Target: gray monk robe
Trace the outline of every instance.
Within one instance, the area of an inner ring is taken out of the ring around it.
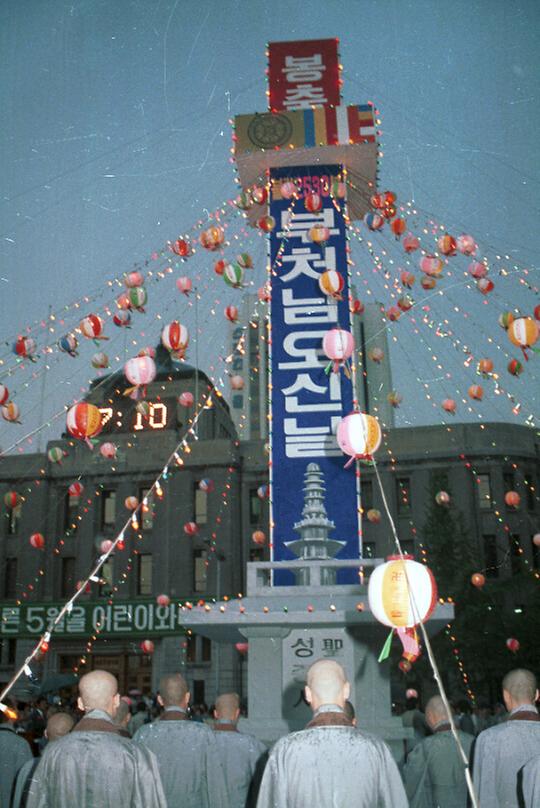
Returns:
[[[523,767],[518,775],[518,782],[523,808],[534,808],[540,805],[540,754],[533,758]]]
[[[540,718],[534,705],[526,705],[513,711],[505,722],[481,732],[477,738],[473,753],[473,778],[481,808],[520,808],[517,793],[517,778],[519,770],[532,758],[540,753]]]
[[[323,705],[305,729],[281,738],[272,749],[263,777],[256,808],[407,808],[408,804],[397,766],[389,750],[380,739],[354,728],[341,709],[335,705]]]
[[[18,772],[25,763],[33,758],[31,749],[28,743],[23,737],[19,736],[9,724],[2,724],[0,727],[0,808],[9,808],[12,788]]]
[[[431,737],[426,738],[411,751],[402,772],[406,790],[410,803],[410,808],[465,808],[468,794],[465,777],[465,768],[448,723],[444,722],[438,725]],[[465,753],[469,758],[474,737],[458,730],[458,734]]]
[[[118,808],[125,806],[131,808],[167,808],[155,756],[119,735],[109,715],[99,709],[88,713],[74,728],[71,733],[47,745],[42,758],[30,782],[27,804],[28,808]]]
[[[267,752],[266,746],[256,738],[251,735],[238,732],[234,723],[230,721],[220,720],[214,726],[216,740],[225,776],[229,798],[229,808],[244,808],[253,804],[252,797],[257,788],[256,779]]]
[[[201,723],[189,721],[185,712],[179,708],[168,707],[157,721],[144,725],[136,732],[134,739],[136,743],[154,752],[158,762],[168,807],[169,808],[228,808],[228,799],[225,778],[214,733],[209,727]]]

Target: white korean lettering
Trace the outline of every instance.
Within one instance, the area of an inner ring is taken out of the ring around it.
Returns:
[[[300,57],[286,56],[285,61],[285,65],[282,69],[288,83],[294,83],[320,81],[323,77],[326,66],[322,62],[322,58],[321,54],[315,54],[308,57]]]
[[[299,426],[296,418],[284,418],[285,450],[286,457],[291,458],[323,457],[342,456],[342,452],[338,445],[334,434],[341,419],[341,416],[332,416],[329,424],[322,426],[311,425],[306,427]]]
[[[20,607],[3,607],[1,611],[1,617],[0,632],[3,634],[16,633],[19,631],[20,623]]]
[[[325,105],[328,100],[326,96],[324,87],[318,87],[310,83],[302,83],[286,89],[285,99],[282,105],[287,109],[308,109],[315,105]]]
[[[282,388],[282,391],[286,397],[285,408],[288,413],[309,412],[341,411],[342,407],[341,398],[341,383],[339,374],[331,374],[329,381],[329,385],[320,385],[314,382],[308,373],[297,374],[295,382],[287,388]],[[300,404],[298,397],[293,394],[305,390],[320,395],[327,394],[330,390],[330,398],[334,403],[330,403],[326,400],[321,403],[312,403]]]
[[[283,342],[283,351],[298,361],[286,362],[280,362],[278,365],[279,369],[286,369],[290,370],[301,369],[311,369],[323,366],[324,356],[321,346],[321,339],[324,332],[318,331],[291,331],[286,336]],[[315,341],[318,347],[302,347],[298,344],[307,341]]]
[[[303,244],[311,244],[312,240],[309,237],[309,231],[316,226],[329,228],[329,235],[339,235],[339,229],[335,227],[334,208],[330,207],[317,212],[297,213],[286,210],[281,212],[281,225],[282,229],[276,234],[278,238],[285,239],[300,238]]]
[[[86,613],[84,607],[80,606],[74,606],[66,619],[66,633],[86,633]]]
[[[336,300],[331,302],[326,299],[321,297],[315,298],[294,298],[294,291],[289,288],[282,289],[282,301],[284,309],[284,321],[286,325],[291,325],[302,324],[306,322],[313,324],[319,323],[330,324],[338,323],[338,309]]]

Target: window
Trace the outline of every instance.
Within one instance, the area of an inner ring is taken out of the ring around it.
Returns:
[[[186,661],[193,664],[196,660],[196,643],[197,637],[193,634],[188,634],[186,638]]]
[[[152,595],[152,554],[139,554],[138,559],[137,593],[137,595]]]
[[[0,639],[0,665],[14,665],[16,658],[16,640],[13,638],[5,639]]]
[[[154,498],[152,493],[150,493],[150,488],[141,488],[139,494],[139,499],[142,504],[140,510],[142,518],[140,519],[141,525],[142,532],[150,531],[153,529],[154,519]]]
[[[532,561],[534,569],[540,569],[540,545],[537,545],[534,540],[534,536],[531,537],[532,555]]]
[[[193,590],[196,592],[201,593],[206,591],[207,581],[207,551],[202,549],[198,550],[195,550],[193,556]]]
[[[101,530],[113,529],[116,521],[116,490],[103,490],[101,496]]]
[[[262,501],[258,495],[258,488],[251,488],[249,491],[249,517],[250,525],[256,525],[260,524],[262,516]]]
[[[522,559],[523,551],[520,545],[519,538],[520,538],[518,534],[511,534],[510,539],[510,558],[512,575],[518,575],[522,569]]]
[[[505,493],[515,490],[515,476],[513,472],[509,471],[503,473],[503,485]]]
[[[192,704],[205,704],[205,680],[193,680]]]
[[[376,542],[362,542],[362,554],[363,558],[368,559],[372,559],[376,557]]]
[[[211,662],[211,640],[207,637],[201,637],[201,662]]]
[[[484,535],[483,538],[484,556],[484,560],[486,576],[493,578],[498,577],[499,572],[498,565],[497,546],[496,535]]]
[[[8,522],[7,531],[8,535],[15,535],[18,533],[20,520],[22,515],[22,501],[19,501],[15,508],[8,508],[7,512],[7,516]]]
[[[71,497],[67,491],[64,497],[63,531],[66,534],[73,534],[78,529],[78,522],[77,518],[79,501],[77,497]]]
[[[193,664],[211,662],[211,639],[191,633],[186,636],[186,661]]]
[[[99,596],[107,597],[112,593],[113,587],[113,560],[109,557],[101,567],[100,573]]]
[[[61,596],[65,598],[71,597],[75,590],[75,575],[76,561],[75,557],[61,557]]]
[[[199,480],[194,485],[194,507],[193,520],[198,525],[203,525],[207,524],[208,518],[208,514],[207,510],[208,504],[208,497],[207,492],[199,489]]]
[[[410,478],[401,477],[396,479],[397,500],[399,512],[406,512],[410,511],[411,505]]]
[[[490,476],[489,472],[477,475],[478,495],[478,501],[480,509],[484,510],[488,510],[492,508],[492,498]]]
[[[16,558],[6,558],[5,563],[4,594],[6,599],[15,599],[17,595],[17,574],[18,562]]]
[[[364,512],[373,508],[373,484],[371,480],[361,480],[360,487],[361,504]]]

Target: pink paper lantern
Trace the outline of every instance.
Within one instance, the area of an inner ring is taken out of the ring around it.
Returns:
[[[337,374],[341,365],[345,364],[352,354],[355,346],[353,335],[350,332],[340,328],[335,328],[328,331],[324,334],[322,346],[325,354],[333,364],[333,372]]]
[[[178,400],[181,406],[188,408],[193,406],[194,401],[194,397],[192,393],[188,391],[184,391],[186,392],[181,393]]]
[[[171,601],[169,596],[165,594],[161,594],[157,596],[156,601],[159,606],[166,607],[170,604]]]
[[[155,648],[153,641],[146,639],[147,640],[143,640],[140,644],[140,647],[144,654],[149,655],[153,653]]]
[[[187,296],[192,289],[192,282],[190,278],[186,276],[181,276],[176,281],[176,285],[179,291]]]

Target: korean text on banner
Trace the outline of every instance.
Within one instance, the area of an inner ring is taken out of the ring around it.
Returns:
[[[340,105],[340,90],[338,40],[333,39],[269,43],[269,67],[268,71],[269,89],[269,106],[271,110],[282,111],[309,109],[314,106]]]

